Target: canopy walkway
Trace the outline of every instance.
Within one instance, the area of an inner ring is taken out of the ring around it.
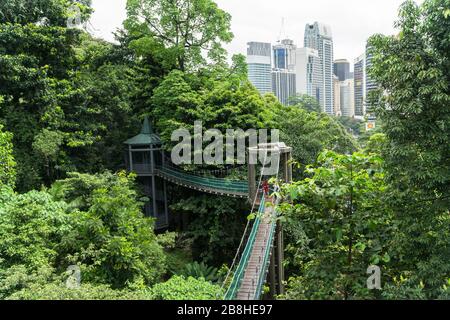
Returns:
[[[207,177],[198,175],[177,169],[171,166],[165,165],[156,168],[156,175],[175,184],[183,186],[192,189],[207,193],[242,198],[248,198],[249,194],[248,189],[248,180],[234,180],[223,178]]]
[[[271,259],[270,258],[273,250],[276,227],[277,225],[275,208],[278,203],[276,198],[263,197],[260,192],[253,200],[254,206],[258,205],[258,210],[255,214],[255,219],[250,219],[245,231],[236,257],[231,269],[235,272],[233,275],[229,274],[228,278],[231,278],[231,282],[223,299],[230,300],[256,300],[261,298]],[[249,198],[249,189],[247,180],[236,180],[204,176],[191,172],[185,171],[172,165],[166,163],[166,166],[155,166],[155,174],[163,179],[172,183],[203,192],[243,198]],[[250,228],[251,221],[253,223]],[[236,260],[240,256],[239,261]]]
[[[224,296],[224,300],[257,300],[261,298],[263,294],[263,289],[271,260],[270,258],[273,250],[275,232],[277,224],[275,206],[273,202],[269,202],[263,198],[260,203],[259,208],[238,263],[235,267],[231,282]]]
[[[226,300],[256,300],[261,298],[270,263],[270,259],[273,249],[276,226],[276,203],[275,198],[266,198],[260,195],[254,199],[254,203],[259,204],[259,208],[252,225],[251,230],[248,223],[239,250],[243,248],[240,258],[238,263],[233,265],[234,271],[230,284],[224,298]],[[248,180],[234,180],[223,178],[208,177],[202,176],[179,169],[169,165],[156,167],[156,175],[175,184],[207,193],[225,195],[234,197],[249,198]],[[247,240],[244,248],[243,246],[245,237]]]
[[[271,290],[272,295],[284,293],[283,246],[283,232],[278,221],[276,209],[280,198],[268,196],[268,181],[272,176],[277,179],[280,174],[283,182],[289,183],[292,179],[292,166],[290,162],[292,150],[283,143],[260,143],[256,146],[248,148],[247,179],[235,180],[225,177],[230,176],[227,168],[201,174],[184,170],[174,165],[164,152],[161,140],[154,132],[147,118],[145,118],[141,133],[134,137],[124,142],[128,146],[127,155],[125,159],[128,170],[137,173],[146,188],[151,199],[146,205],[147,214],[157,218],[161,227],[168,225],[168,205],[166,189],[166,181],[192,189],[207,193],[250,199],[253,204],[250,216],[234,259],[222,287],[227,289],[223,298],[227,300],[256,300],[261,298],[268,271],[270,268]],[[261,165],[258,185],[256,164]],[[257,161],[261,154],[265,155],[261,164]],[[162,179],[163,183],[159,184],[157,179]],[[271,161],[267,162],[269,155]],[[253,211],[258,207],[257,213]],[[157,185],[162,185],[159,190]],[[158,197],[159,192],[163,195]],[[273,163],[276,167],[272,168]]]

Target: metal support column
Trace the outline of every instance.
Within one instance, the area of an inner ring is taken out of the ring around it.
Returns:
[[[285,276],[284,275],[284,264],[283,266],[284,258],[284,238],[283,240],[284,235],[281,222],[277,222],[277,249],[277,260],[278,278],[277,276],[278,284],[278,294],[282,295],[285,292],[284,287]]]
[[[272,250],[271,259],[270,257],[269,276],[270,292],[270,296],[273,300],[277,294],[276,277],[275,258],[275,246]]]
[[[129,171],[132,172],[133,170],[133,162],[132,151],[132,147],[130,144],[128,148],[129,154]]]
[[[248,162],[249,160],[248,169],[248,181],[249,197],[250,203],[254,203],[253,202],[257,194],[256,185],[256,168],[254,156],[255,156],[251,150],[249,150],[249,157]]]
[[[154,168],[155,168],[154,163],[154,158],[153,151],[151,151],[150,154],[150,166],[151,172],[152,190],[153,210],[153,215],[157,220],[158,218],[157,206],[156,197],[156,182]]]

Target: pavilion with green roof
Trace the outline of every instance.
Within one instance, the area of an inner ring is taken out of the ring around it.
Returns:
[[[145,193],[151,200],[145,204],[145,211],[146,215],[156,218],[155,229],[161,229],[167,227],[169,223],[168,213],[167,190],[166,181],[157,176],[157,168],[162,166],[164,159],[164,152],[162,148],[162,143],[160,138],[154,131],[149,120],[146,116],[140,133],[124,142],[127,147],[126,165],[128,171],[136,173],[138,177],[138,181],[143,187]]]

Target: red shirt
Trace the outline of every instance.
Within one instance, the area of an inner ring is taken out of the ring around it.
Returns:
[[[269,185],[267,181],[264,181],[262,186],[264,194],[268,194],[269,192]]]

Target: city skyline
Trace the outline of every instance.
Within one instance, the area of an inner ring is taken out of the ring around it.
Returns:
[[[224,46],[230,54],[246,54],[247,42],[251,41],[275,43],[283,38],[288,38],[299,44],[303,44],[304,28],[305,24],[314,21],[320,21],[331,26],[333,33],[335,59],[347,59],[351,62],[364,51],[367,38],[374,33],[392,34],[396,32],[393,26],[399,6],[404,0],[382,0],[375,2],[368,0],[317,0],[312,3],[302,3],[286,0],[280,0],[276,2],[266,1],[248,0],[244,2],[235,0],[215,0],[219,7],[232,15],[231,27],[235,37],[231,43]],[[109,41],[113,41],[112,32],[122,27],[122,22],[126,16],[125,5],[127,0],[93,0],[92,4],[95,11],[92,17],[91,22],[95,35]],[[283,17],[285,22],[284,32],[280,35]],[[416,0],[418,4],[424,0]]]

